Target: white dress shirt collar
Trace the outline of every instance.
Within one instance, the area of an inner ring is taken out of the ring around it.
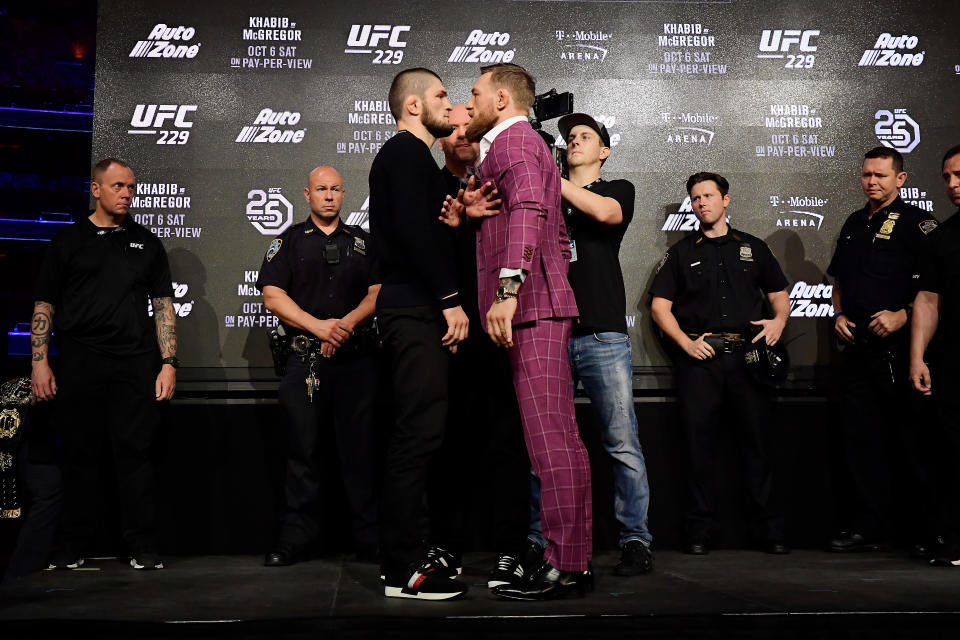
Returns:
[[[483,136],[479,144],[479,156],[478,163],[482,163],[493,142],[498,135],[514,124],[524,121],[528,121],[528,116],[518,115],[507,119],[491,129]]]

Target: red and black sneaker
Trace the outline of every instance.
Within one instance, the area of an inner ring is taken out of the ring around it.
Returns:
[[[405,574],[395,576],[385,575],[384,596],[389,597],[430,600],[448,600],[463,596],[468,590],[468,586],[448,576],[428,559]]]

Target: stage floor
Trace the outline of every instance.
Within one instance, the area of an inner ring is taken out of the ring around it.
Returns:
[[[0,588],[0,628],[3,638],[77,636],[82,630],[100,637],[451,637],[576,637],[582,639],[604,637],[797,637],[956,637],[960,622],[960,569],[928,567],[925,562],[894,554],[839,555],[802,549],[786,556],[771,556],[757,552],[720,550],[701,558],[670,551],[656,552],[654,573],[624,579],[611,575],[616,553],[596,556],[597,591],[585,598],[542,603],[505,602],[494,599],[485,588],[485,572],[493,558],[491,554],[467,554],[464,578],[472,588],[464,599],[445,602],[426,602],[383,598],[375,565],[356,563],[341,557],[318,559],[284,568],[264,568],[259,556],[167,557],[164,571],[138,572],[116,559],[90,560],[82,571],[45,571]]]

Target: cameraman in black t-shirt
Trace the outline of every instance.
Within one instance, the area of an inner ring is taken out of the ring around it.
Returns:
[[[599,422],[603,445],[612,457],[615,483],[615,513],[621,525],[620,537],[621,559],[614,569],[615,574],[625,576],[644,574],[652,570],[651,535],[647,526],[649,491],[645,462],[638,437],[638,425],[633,406],[632,356],[625,315],[626,303],[623,277],[619,261],[619,251],[625,232],[633,217],[635,192],[633,184],[626,180],[605,181],[600,176],[601,166],[611,153],[609,135],[605,127],[586,114],[576,113],[560,118],[558,127],[567,144],[568,179],[562,179],[562,207],[571,241],[571,262],[568,275],[580,314],[567,350],[575,383],[580,381],[589,397]],[[543,545],[538,512],[531,519],[530,539]],[[535,510],[539,498],[530,503]]]

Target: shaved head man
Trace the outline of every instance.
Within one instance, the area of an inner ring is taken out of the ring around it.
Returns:
[[[276,373],[282,375],[278,396],[286,421],[288,447],[285,484],[286,505],[277,542],[264,559],[265,567],[287,566],[307,557],[320,528],[318,502],[323,463],[338,455],[351,514],[352,531],[358,560],[373,561],[377,554],[376,447],[373,413],[377,387],[374,334],[371,319],[380,287],[378,267],[368,234],[358,227],[342,223],[339,214],[345,193],[342,175],[333,167],[322,165],[310,171],[304,193],[311,215],[304,221],[289,228],[270,243],[262,264],[257,284],[263,293],[264,305],[281,320],[287,342],[274,352]]]
[[[339,213],[345,193],[342,177],[337,170],[329,166],[319,166],[309,174],[308,185],[304,190],[304,194],[310,209],[312,218],[317,225],[322,228],[331,226],[335,227],[339,220]]]
[[[383,144],[371,166],[369,177],[370,230],[380,256],[383,287],[377,303],[378,322],[393,378],[395,421],[387,450],[381,518],[381,566],[386,597],[438,600],[460,597],[468,586],[454,579],[458,572],[424,548],[419,525],[424,515],[423,507],[427,467],[439,450],[446,428],[450,355],[467,336],[469,321],[461,306],[452,232],[438,219],[446,196],[444,178],[430,150],[437,138],[452,134],[451,107],[444,84],[436,73],[424,68],[402,70],[393,80],[389,90],[389,105],[397,124],[397,133]]]

